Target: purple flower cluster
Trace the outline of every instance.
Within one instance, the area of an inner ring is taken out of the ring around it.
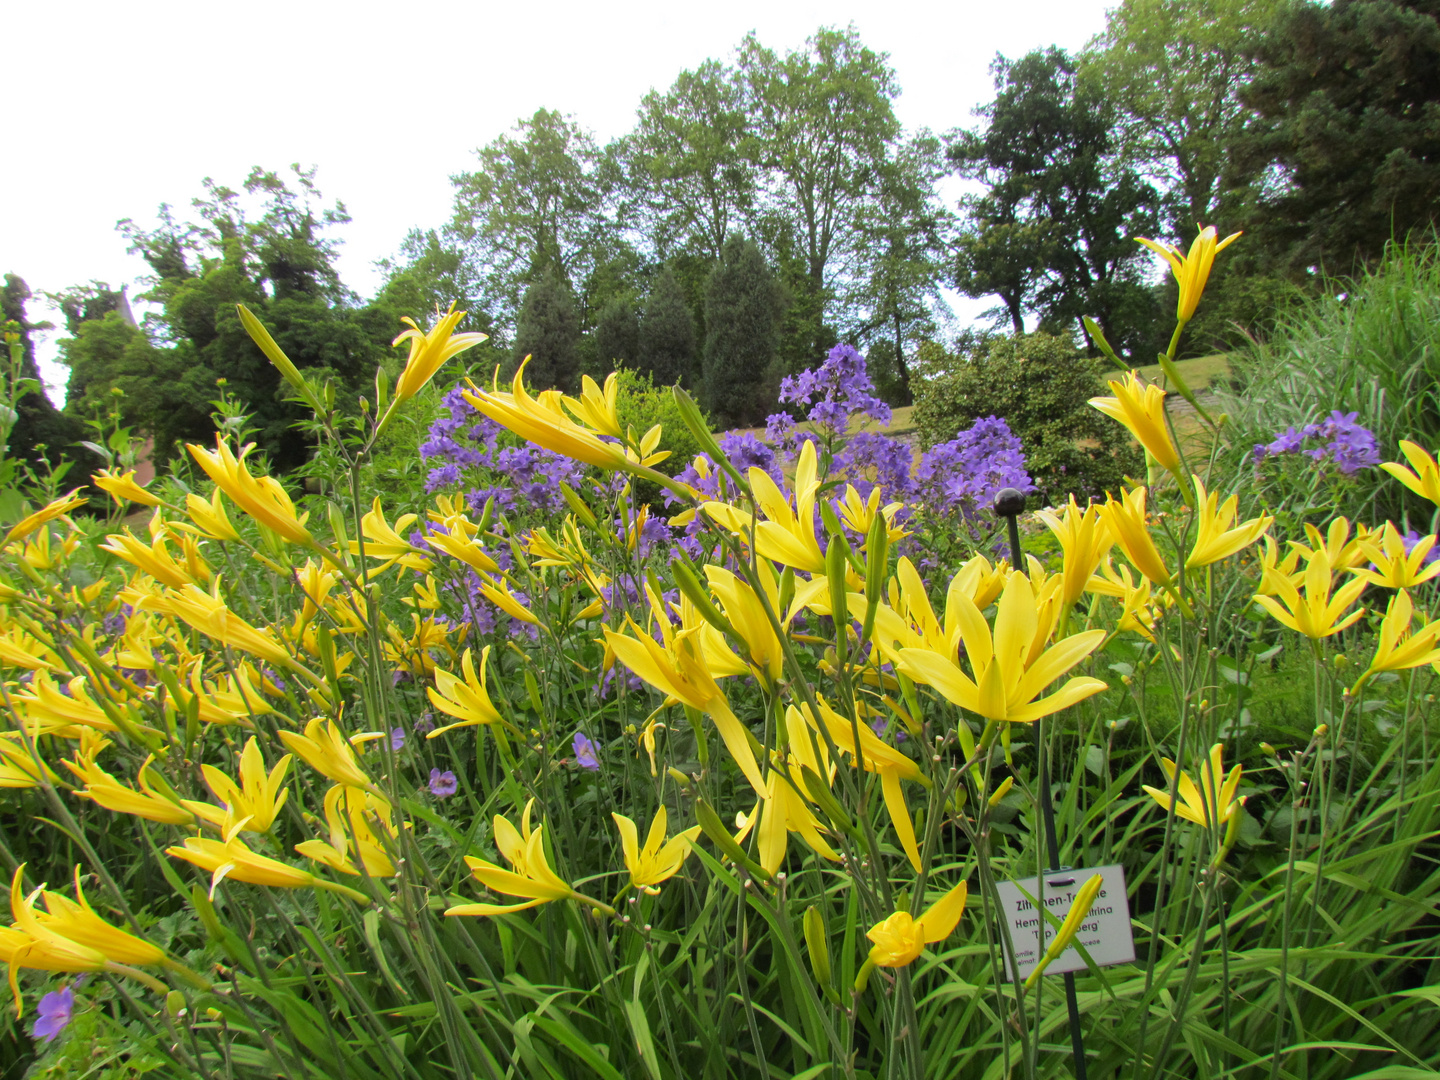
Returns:
[[[419,452],[424,462],[439,462],[428,472],[425,489],[427,493],[458,486],[475,479],[470,470],[488,470],[491,476],[467,493],[467,503],[477,513],[492,496],[499,508],[507,514],[520,510],[560,511],[565,505],[559,486],[562,481],[574,487],[587,470],[584,464],[533,446],[500,446],[501,426],[482,416],[465,400],[457,386],[444,396],[441,403],[446,413],[433,422]]]
[[[821,367],[781,379],[779,403],[810,408],[806,418],[818,428],[831,434],[844,434],[853,417],[864,414],[881,424],[889,424],[891,417],[891,407],[875,396],[873,383],[867,371],[864,359],[853,346],[841,343],[832,348]],[[784,428],[783,413],[771,417],[766,432],[772,438]]]
[[[990,506],[996,494],[1008,486],[1027,494],[1037,490],[1027,471],[1022,445],[1003,419],[992,416],[978,420],[954,439],[933,447],[923,455],[915,470],[914,498],[934,514],[971,517],[979,510]]]
[[[1381,462],[1374,433],[1357,423],[1358,412],[1343,413],[1335,409],[1324,422],[1307,424],[1303,428],[1289,427],[1269,444],[1255,444],[1253,458],[1257,465],[1267,458],[1283,454],[1300,453],[1317,462],[1332,460],[1341,474],[1348,475]]]

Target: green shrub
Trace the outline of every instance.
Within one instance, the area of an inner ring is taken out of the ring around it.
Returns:
[[[656,424],[662,425],[662,433],[658,449],[671,451],[671,456],[655,466],[660,471],[672,476],[684,470],[702,449],[684,423],[669,386],[655,386],[650,375],[621,367],[617,372],[619,389],[617,408],[622,426],[633,428],[639,437]],[[654,505],[663,505],[659,486],[641,481],[635,490],[639,500]]]
[[[1072,492],[1080,501],[1118,487],[1125,474],[1139,474],[1143,466],[1139,453],[1127,442],[1121,429],[1087,404],[1090,398],[1106,393],[1100,362],[1084,358],[1068,340],[1042,333],[995,339],[969,356],[948,354],[935,343],[923,344],[917,368],[923,375],[915,381],[914,423],[926,448],[950,439],[978,419],[993,416],[1003,418],[1023,444],[1029,471],[1046,503],[1062,502]]]

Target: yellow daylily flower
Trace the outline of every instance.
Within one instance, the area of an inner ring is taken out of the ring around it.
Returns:
[[[76,488],[38,510],[23,518],[8,530],[0,541],[0,549],[7,547],[14,541],[22,540],[50,521],[65,517],[71,511],[85,505],[88,501],[81,493],[82,488]]]
[[[397,519],[393,527],[386,521],[380,499],[377,495],[369,512],[362,517],[361,524],[366,558],[385,560],[381,566],[370,571],[369,576],[374,577],[397,564],[408,569],[424,572],[430,568],[431,561],[424,551],[411,545],[399,533],[418,518],[416,514],[406,514]],[[360,540],[351,540],[350,553],[358,555],[361,548]]]
[[[1177,320],[1183,324],[1192,318],[1209,277],[1215,256],[1243,234],[1236,232],[1217,242],[1218,233],[1213,225],[1202,229],[1192,243],[1188,254],[1182,254],[1179,248],[1144,238],[1136,238],[1138,242],[1154,251],[1166,259],[1179,286],[1179,298],[1177,308]]]
[[[74,738],[76,726],[93,728],[100,731],[113,732],[116,728],[103,709],[91,696],[84,676],[76,676],[66,683],[63,690],[56,684],[48,672],[41,670],[34,673],[29,690],[18,690],[12,693],[11,699],[17,710],[25,716],[28,730],[38,734],[57,734]]]
[[[1047,698],[1038,696],[1098,647],[1106,633],[1099,629],[1069,636],[1046,649],[1048,631],[1042,634],[1041,609],[1028,577],[1018,572],[1011,575],[1000,597],[993,634],[978,608],[962,594],[955,598],[960,633],[974,680],[961,669],[953,651],[943,653],[927,648],[904,648],[899,651],[898,669],[916,682],[932,686],[954,704],[992,720],[1016,723],[1033,722],[1104,690],[1107,684],[1091,677],[1073,677]]]
[[[520,602],[513,594],[509,583],[503,579],[493,578],[481,572],[480,577],[479,590],[484,597],[511,617],[527,623],[538,625],[540,621],[529,608]]]
[[[708,583],[725,617],[740,636],[754,675],[767,687],[773,687],[780,677],[784,662],[783,649],[759,597],[748,583],[723,567],[708,563],[704,569]],[[768,563],[760,562],[758,566],[761,582],[772,610],[779,612],[778,584]]]
[[[223,726],[235,724],[253,728],[252,719],[257,716],[273,714],[275,710],[265,701],[263,695],[254,686],[248,673],[242,668],[234,675],[227,675],[214,682],[203,680],[198,664],[190,673],[189,686],[194,692],[199,718],[204,723]]]
[[[893,543],[909,534],[893,526],[894,515],[905,505],[900,502],[894,502],[881,506],[881,487],[877,485],[873,487],[868,498],[862,499],[855,486],[847,484],[845,494],[837,503],[836,508],[841,520],[849,529],[868,541],[868,534],[876,514],[881,514],[886,524],[888,541]]]
[[[1212,745],[1208,758],[1201,763],[1198,785],[1186,772],[1179,775],[1177,791],[1180,801],[1173,804],[1168,791],[1146,785],[1142,788],[1165,809],[1188,821],[1208,828],[1227,824],[1241,812],[1245,798],[1235,798],[1243,771],[1241,764],[1236,764],[1227,775],[1223,768],[1223,744]],[[1176,783],[1176,765],[1171,759],[1162,759],[1162,767],[1169,782]]]
[[[148,966],[166,965],[169,959],[162,950],[146,941],[105,921],[94,910],[84,895],[81,883],[80,867],[76,865],[74,873],[76,901],[50,890],[43,890],[46,911],[33,913],[40,927],[69,941],[92,948],[114,963]],[[15,885],[12,880],[12,905]]]
[[[1426,565],[1426,559],[1437,542],[1433,535],[1420,539],[1410,552],[1406,552],[1405,540],[1393,522],[1387,522],[1383,528],[1371,533],[1358,547],[1377,569],[1357,568],[1351,571],[1366,581],[1392,589],[1406,589],[1422,584],[1440,575],[1440,560]]]
[[[142,764],[137,777],[138,791],[119,782],[95,762],[80,755],[73,761],[64,761],[65,766],[87,786],[75,792],[78,797],[87,798],[108,810],[162,823],[187,826],[197,824],[196,813],[167,794],[156,791],[149,781],[151,756]]]
[[[487,645],[482,650],[478,675],[473,661],[471,649],[466,648],[462,660],[463,680],[437,666],[434,672],[436,686],[427,688],[427,695],[434,707],[460,721],[430,731],[426,738],[434,738],[443,733],[457,728],[501,722],[501,717],[488,695],[487,682],[488,658],[492,647]]]
[[[641,679],[676,701],[700,710],[712,718],[726,746],[748,780],[758,793],[765,793],[766,785],[749,744],[745,728],[731,710],[707,660],[700,624],[673,633],[666,618],[660,624],[666,635],[666,647],[657,643],[627,616],[626,622],[633,635],[621,634],[605,626],[603,632],[607,645],[621,662]]]
[[[631,886],[653,895],[659,892],[658,886],[679,871],[701,829],[698,825],[677,834],[667,841],[667,809],[661,804],[651,825],[643,849],[639,844],[637,827],[633,819],[612,811],[612,817],[621,835],[623,855]]]
[[[161,505],[162,501],[139,485],[135,478],[136,470],[132,469],[121,475],[117,469],[107,468],[92,475],[92,482],[112,497],[115,502],[123,506],[127,501],[152,507]]]
[[[455,311],[453,302],[449,310],[428,333],[421,330],[413,319],[405,316],[400,320],[411,328],[401,332],[391,344],[397,346],[408,340],[410,344],[410,353],[395,388],[395,398],[397,402],[405,401],[417,394],[431,379],[441,366],[452,357],[487,340],[487,335],[478,332],[454,334],[453,330],[467,313]]]
[[[302,735],[283,730],[279,732],[280,737],[292,751],[314,770],[337,784],[369,790],[375,790],[371,780],[357,762],[351,740],[346,738],[336,723],[325,718],[315,717],[308,722]]]
[[[1109,496],[1105,505],[1100,508],[1100,515],[1133,565],[1154,584],[1166,587],[1172,583],[1172,577],[1149,532],[1146,508],[1147,489],[1142,486],[1123,494],[1120,502]]]
[[[1295,584],[1303,578],[1303,572],[1297,573],[1297,566],[1302,553],[1310,553],[1310,550],[1295,542],[1291,542],[1290,549],[1282,558],[1272,536],[1266,535],[1265,540],[1265,547],[1260,559],[1261,577],[1257,589],[1257,595],[1275,595],[1277,589],[1276,580],[1282,578]]]
[[[285,754],[267,774],[256,738],[252,736],[248,739],[240,757],[240,786],[214,766],[202,763],[201,770],[207,785],[224,806],[220,808],[202,802],[186,800],[184,805],[199,816],[226,831],[237,823],[243,825],[243,831],[267,833],[289,796],[283,785],[293,756]]]
[[[1287,578],[1275,574],[1268,582],[1275,590],[1274,595],[1256,595],[1255,600],[1281,624],[1315,641],[1335,634],[1357,621],[1365,611],[1362,607],[1344,615],[1368,584],[1363,578],[1356,577],[1345,583],[1331,596],[1333,580],[1330,564],[1322,548],[1310,554],[1303,580],[1304,594]]]
[[[1196,568],[1212,564],[1230,556],[1255,542],[1273,522],[1273,518],[1263,514],[1239,525],[1234,525],[1239,497],[1233,494],[1220,506],[1218,493],[1207,493],[1199,477],[1194,475],[1198,526],[1195,544],[1186,563],[1186,568]]]
[[[176,526],[188,529],[193,528],[206,537],[225,542],[238,542],[241,538],[229,519],[224,504],[222,491],[218,486],[208,500],[194,493],[187,493],[186,498],[186,511],[194,526]]]
[[[1158,613],[1152,605],[1152,582],[1138,574],[1133,580],[1129,568],[1124,566],[1116,567],[1108,557],[1101,568],[1101,573],[1090,580],[1090,590],[1101,595],[1113,596],[1121,600],[1122,612],[1116,624],[1116,631],[1132,631],[1155,643],[1154,628]]]
[[[179,588],[196,581],[188,569],[175,562],[169,550],[166,537],[163,532],[156,536],[149,545],[141,541],[127,529],[121,534],[110,534],[100,548],[119,557],[168,587]]]
[[[1155,384],[1144,385],[1140,382],[1136,373],[1133,369],[1121,380],[1111,380],[1107,383],[1115,396],[1091,398],[1089,404],[1126,427],[1152,458],[1168,471],[1179,477],[1180,458],[1166,423],[1164,402],[1167,393]]]
[[[1084,593],[1091,578],[1105,556],[1115,544],[1115,539],[1097,507],[1092,504],[1081,510],[1072,493],[1067,507],[1058,515],[1049,510],[1041,510],[1037,516],[1057,538],[1062,547],[1064,584],[1060,600],[1066,610],[1070,609]]]
[[[316,838],[294,846],[296,852],[342,873],[357,876],[362,872],[372,878],[394,877],[397,867],[371,823],[378,823],[380,830],[393,840],[396,834],[391,818],[391,805],[371,794],[349,786],[335,785],[325,794],[324,809],[329,831],[329,844]]]
[[[27,789],[40,786],[45,778],[55,783],[59,778],[42,760],[32,755],[20,732],[2,732],[0,736],[0,788]]]
[[[34,670],[45,670],[57,672],[63,669],[64,663],[45,642],[41,641],[18,625],[13,625],[0,632],[0,664]]]
[[[1362,546],[1368,541],[1372,540],[1376,531],[1367,528],[1364,524],[1356,523],[1353,537],[1351,533],[1351,523],[1343,516],[1333,518],[1324,534],[1313,524],[1306,521],[1303,527],[1309,544],[1298,541],[1291,541],[1291,547],[1308,558],[1312,552],[1322,550],[1331,567],[1337,570],[1362,566],[1371,559]]]
[[[920,956],[926,945],[940,942],[953,933],[964,911],[968,895],[968,882],[961,882],[929,906],[917,920],[909,912],[897,911],[867,931],[867,937],[872,943],[872,948],[856,980],[856,988],[863,990],[871,971],[876,967],[898,968],[908,965]]]
[[[824,574],[825,556],[816,532],[814,508],[819,485],[817,477],[818,464],[814,443],[806,440],[797,461],[794,486],[794,509],[790,499],[764,470],[752,466],[749,477],[756,503],[766,518],[754,526],[756,551],[761,556],[809,573]],[[752,516],[725,502],[706,502],[701,509],[717,523],[748,542]]]
[[[1026,988],[1032,987],[1039,979],[1046,968],[1068,948],[1087,918],[1095,899],[1103,885],[1103,874],[1094,874],[1089,878],[1076,895],[1069,911],[1047,946],[1039,962],[1025,979]]]
[[[606,377],[603,389],[588,375],[582,377],[582,393],[579,399],[568,397],[563,398],[565,406],[580,423],[594,430],[617,439],[623,438],[624,434],[618,415],[618,402],[619,386],[617,374],[613,372]]]
[[[167,613],[177,617],[196,630],[225,644],[252,654],[271,664],[299,670],[300,666],[269,628],[259,629],[231,611],[219,594],[221,583],[217,576],[212,593],[208,593],[193,584],[170,592],[154,605]]]
[[[530,821],[534,798],[526,803],[519,831],[507,818],[496,815],[493,820],[493,835],[497,850],[513,868],[508,870],[486,860],[470,856],[464,858],[474,877],[489,889],[498,893],[526,898],[522,903],[506,905],[483,903],[455,905],[447,909],[444,915],[499,915],[526,909],[548,902],[578,895],[549,866],[543,846],[543,823],[531,830]]]
[[[25,863],[18,866],[12,879],[11,894],[11,907],[15,925],[0,929],[0,961],[7,965],[18,1017],[23,1014],[23,1003],[18,982],[18,971],[24,968],[65,973],[97,972],[105,970],[109,962],[103,953],[89,945],[73,941],[43,926],[33,909],[35,893],[28,897],[24,896],[22,881]]]
[[[223,840],[195,837],[186,838],[181,845],[167,848],[165,853],[191,863],[211,874],[211,887],[208,894],[213,898],[216,887],[227,877],[237,881],[270,887],[289,888],[318,887],[339,891],[364,899],[361,895],[331,884],[308,872],[254,852],[237,836],[241,826],[238,822],[228,831]]]
[[[544,392],[538,400],[530,396],[523,385],[524,368],[531,358],[527,357],[514,375],[511,392],[461,391],[465,400],[487,417],[528,441],[566,457],[606,470],[627,469],[629,463],[623,447],[618,443],[605,443],[590,429],[576,423],[566,416],[558,392]]]
[[[480,573],[493,574],[499,571],[498,564],[480,545],[476,538],[479,527],[462,514],[454,513],[442,515],[431,511],[430,518],[441,527],[427,530],[425,540],[430,547],[460,561]]]
[[[217,436],[215,452],[209,451],[195,444],[185,444],[197,463],[225,494],[257,522],[288,542],[304,546],[313,546],[313,539],[305,526],[305,516],[298,516],[292,501],[281,485],[270,476],[253,476],[244,459],[254,448],[254,444],[247,445],[237,460],[221,436]]]
[[[1440,621],[1434,621],[1412,630],[1414,619],[1413,603],[1407,591],[1400,588],[1391,599],[1379,631],[1375,655],[1371,663],[1354,685],[1351,692],[1357,692],[1370,677],[1381,672],[1405,670],[1440,662]]]
[[[1397,463],[1382,463],[1381,468],[1398,480],[1414,493],[1440,506],[1440,467],[1435,458],[1416,442],[1402,439],[1399,445],[1412,469]]]

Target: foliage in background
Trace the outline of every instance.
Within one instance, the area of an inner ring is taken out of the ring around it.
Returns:
[[[773,383],[779,345],[779,320],[785,309],[785,297],[757,246],[737,233],[726,241],[719,260],[707,279],[705,293],[706,336],[703,360],[703,403],[721,428],[759,423],[767,415],[775,398]]]
[[[922,444],[928,447],[953,438],[958,431],[989,415],[1003,418],[1023,444],[1029,471],[1044,504],[1060,504],[1073,492],[1081,501],[1119,488],[1124,477],[1142,473],[1142,462],[1126,438],[1088,405],[1090,399],[1105,392],[1100,376],[1106,365],[1084,357],[1068,339],[1038,332],[1018,337],[992,338],[984,348],[967,355],[951,355],[933,342],[922,348],[919,362],[924,377],[916,382],[916,401],[913,416]]]

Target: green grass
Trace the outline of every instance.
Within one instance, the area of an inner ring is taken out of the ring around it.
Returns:
[[[1227,354],[1214,354],[1207,356],[1181,360],[1175,364],[1191,390],[1198,392],[1209,388],[1214,381],[1228,377],[1231,370]],[[1159,363],[1136,369],[1141,377],[1148,382],[1162,382],[1163,376]],[[1105,374],[1105,380],[1122,378],[1125,372],[1117,370]]]

